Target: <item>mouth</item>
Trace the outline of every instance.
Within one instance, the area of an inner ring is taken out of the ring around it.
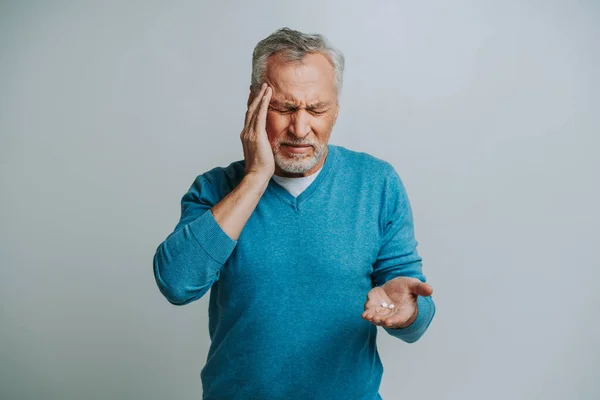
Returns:
[[[297,145],[283,144],[282,147],[285,147],[287,151],[294,153],[302,153],[313,147],[310,145]]]

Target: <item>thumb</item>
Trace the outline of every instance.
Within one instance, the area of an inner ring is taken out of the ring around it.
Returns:
[[[417,294],[417,295],[426,297],[431,295],[433,293],[433,289],[432,288],[429,284],[417,280],[412,282],[409,285],[409,289],[411,293]]]

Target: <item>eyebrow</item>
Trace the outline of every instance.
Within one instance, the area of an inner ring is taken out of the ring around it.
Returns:
[[[273,105],[277,107],[281,107],[291,109],[296,109],[298,108],[294,103],[290,102],[283,102],[276,100],[271,100],[271,105]],[[306,108],[310,110],[318,109],[326,107],[332,104],[331,103],[331,102],[326,101],[322,101],[307,106]]]

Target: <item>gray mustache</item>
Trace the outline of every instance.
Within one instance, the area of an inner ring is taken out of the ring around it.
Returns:
[[[281,143],[280,145],[300,146],[305,146],[307,145],[313,147],[315,146],[311,143]]]

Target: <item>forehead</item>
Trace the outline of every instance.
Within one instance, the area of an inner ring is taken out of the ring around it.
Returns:
[[[284,61],[281,56],[277,55],[272,56],[267,60],[266,77],[267,83],[273,87],[273,99],[284,101],[291,101],[301,103],[308,103],[316,101],[321,101],[334,100],[336,96],[334,69],[325,56],[319,53],[313,53],[305,56],[302,60],[295,62]]]

